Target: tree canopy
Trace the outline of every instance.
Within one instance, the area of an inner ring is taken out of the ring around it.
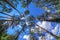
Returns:
[[[34,37],[32,39],[33,40],[38,40],[34,38],[35,37],[33,36],[32,35],[35,33],[36,32],[43,36],[44,38],[44,36],[41,32],[40,34],[38,29],[40,28],[49,34],[56,38],[58,39],[56,40],[60,40],[60,37],[54,34],[43,28],[38,25],[37,25],[35,21],[44,21],[53,22],[60,23],[60,0],[0,0],[0,14],[3,14],[9,16],[9,17],[0,16],[0,18],[8,18],[6,19],[0,19],[0,36],[1,40],[18,40],[18,38],[21,33],[21,32],[25,31],[26,28],[29,27],[30,36],[31,38],[31,36]],[[43,8],[41,9],[45,10],[45,14],[42,13],[42,15],[37,15],[39,16],[35,17],[34,16],[30,14],[29,7],[29,5],[32,3],[36,5],[36,7]],[[4,33],[5,33],[8,28],[12,26],[13,29],[16,25],[17,26],[18,25],[22,26],[22,29],[19,31],[17,31],[17,35],[15,36],[10,35],[6,35]],[[21,13],[20,10],[17,9],[17,8],[19,4],[20,2],[21,4],[21,8],[22,6],[25,10],[25,11]],[[14,15],[10,15],[11,12],[12,14],[13,9],[18,12],[19,15],[15,15],[14,13]],[[39,28],[35,28],[36,24],[38,27]],[[34,29],[35,30],[31,31],[32,27]],[[5,35],[6,36],[3,36],[3,34]],[[54,10],[54,11],[53,12],[53,10]]]

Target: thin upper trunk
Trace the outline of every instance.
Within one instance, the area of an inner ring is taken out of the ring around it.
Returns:
[[[60,22],[60,18],[57,18],[53,20],[52,19],[50,20],[47,19],[43,21],[55,22],[59,23]]]
[[[50,19],[45,18],[41,19],[40,18],[37,20],[43,21],[54,22],[60,23],[58,22],[60,22],[60,18]]]
[[[18,40],[18,38],[21,33],[25,28],[24,26],[18,33],[15,39]]]

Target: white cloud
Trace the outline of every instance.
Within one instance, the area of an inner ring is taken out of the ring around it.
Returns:
[[[19,25],[16,25],[20,28],[23,28]]]
[[[37,22],[38,25],[46,29],[50,30],[52,27],[51,26],[51,22],[42,21],[44,22],[40,23],[42,22]]]
[[[54,37],[47,33],[46,36],[46,40],[53,40],[54,38]]]
[[[41,27],[46,28],[44,29],[50,30],[55,34],[57,34],[58,30],[57,30],[59,26],[57,24],[56,27],[52,30],[51,22],[42,21],[44,22],[40,23],[42,22],[37,22],[37,24]],[[46,40],[53,40],[54,38],[54,37],[47,33],[46,38]]]
[[[26,17],[22,17],[21,20],[24,20],[25,18]]]
[[[58,35],[59,30],[59,26],[58,23],[54,29],[52,29],[52,33],[56,35]],[[56,39],[54,37],[48,34],[46,36],[47,40],[51,40]]]
[[[38,25],[48,30],[51,30],[51,32],[57,35],[58,31],[60,32],[58,28],[59,28],[59,25],[57,24],[56,27],[53,30],[51,25],[51,22],[46,22],[46,21],[43,21],[43,22],[37,22]],[[46,33],[46,37],[45,38],[46,38],[46,40],[53,40],[53,39],[56,39],[52,36],[50,34]],[[23,38],[27,40],[29,40],[29,35],[24,35],[24,37]],[[41,40],[41,37],[39,37],[39,40]],[[39,28],[36,26],[37,28]],[[41,29],[40,29],[41,30]],[[52,29],[52,30],[51,29]]]
[[[27,21],[26,23],[27,27],[29,24]]]
[[[56,25],[56,26],[52,31],[53,34],[57,35],[58,31],[58,25]],[[47,40],[51,40],[56,39],[54,37],[49,34],[46,35]]]
[[[46,10],[47,12],[51,12],[51,10]]]
[[[23,39],[29,40],[30,36],[31,35],[25,35],[24,34]]]
[[[58,35],[59,30],[60,26],[60,25],[57,24],[56,26],[52,31],[53,34]]]

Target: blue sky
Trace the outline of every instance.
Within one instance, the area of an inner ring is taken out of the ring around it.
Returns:
[[[30,14],[34,16],[35,17],[39,15],[40,15],[45,12],[42,8],[37,8],[36,5],[31,3],[28,8],[30,12]],[[9,28],[7,33],[10,34],[14,34],[15,32],[16,29],[17,31],[17,28],[12,29],[11,27]],[[21,32],[23,33],[19,36],[18,40],[21,40],[19,39],[23,40],[23,35],[27,34],[25,35],[29,34],[29,29],[26,30],[27,33]],[[20,3],[17,7],[17,8],[20,12],[24,12],[26,10],[20,6],[22,5]],[[15,15],[13,14],[19,15],[13,8],[13,12],[12,10],[11,15]]]
[[[28,8],[29,8],[30,12],[31,15],[34,15],[35,17],[42,14],[42,13],[45,13],[45,10],[42,9],[42,8],[36,7],[36,5],[31,3]],[[8,28],[7,32],[8,34],[13,34],[14,36],[15,30],[20,30],[21,28],[18,28],[16,27],[13,29],[10,27],[10,28]],[[19,36],[18,40],[20,40],[20,39],[23,40],[23,35],[25,35],[25,34],[28,35],[29,34],[29,29],[28,28],[25,30],[26,31],[21,33],[21,35]],[[24,12],[25,11],[25,9],[21,7],[21,4],[18,4],[17,8],[20,12]],[[14,15],[15,13],[16,15],[20,15],[17,13],[18,12],[13,9],[13,11],[10,13],[10,15]],[[56,23],[53,23],[51,24],[54,30],[55,27],[56,26]],[[0,16],[4,16],[3,14],[0,14]],[[26,32],[26,33],[25,33]]]
[[[36,17],[36,16],[40,15],[45,12],[42,8],[37,8],[36,5],[31,3],[29,6],[29,8],[30,14]],[[17,7],[17,8],[21,13],[25,11],[25,9],[21,7],[21,5],[20,3]],[[13,14],[18,15],[20,15],[16,12],[18,11],[15,11],[13,8],[13,11],[9,14],[11,15],[15,15]],[[10,29],[10,31],[11,31],[11,30]]]

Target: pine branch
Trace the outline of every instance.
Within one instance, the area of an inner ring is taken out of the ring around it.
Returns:
[[[2,14],[12,17],[12,16],[3,12],[0,12],[0,14]]]
[[[12,3],[7,0],[2,0],[11,6],[13,8],[20,14],[19,10],[16,9],[12,4]]]
[[[9,18],[9,19],[11,18],[7,17],[0,16],[0,18]]]

